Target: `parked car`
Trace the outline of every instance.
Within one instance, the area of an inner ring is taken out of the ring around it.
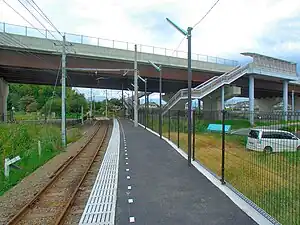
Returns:
[[[273,152],[296,151],[300,151],[300,140],[298,137],[291,133],[287,131],[278,130],[256,129],[251,129],[248,136],[247,141],[246,148],[250,150],[258,151]]]

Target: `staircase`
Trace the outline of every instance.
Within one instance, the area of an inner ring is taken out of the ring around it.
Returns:
[[[234,69],[228,72],[227,72],[220,76],[216,76],[201,84],[192,89],[192,98],[197,99],[201,99],[214,91],[224,85],[230,84],[247,73],[249,66],[249,64],[245,64],[247,65],[235,67]],[[169,110],[182,101],[188,99],[188,89],[180,89],[165,105],[163,109],[163,115]]]

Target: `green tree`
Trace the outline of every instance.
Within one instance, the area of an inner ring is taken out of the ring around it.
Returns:
[[[27,104],[26,111],[27,112],[36,112],[38,107],[38,103],[35,101],[31,102],[28,106]]]
[[[29,105],[33,102],[35,101],[34,97],[30,96],[25,96],[21,98],[20,101],[20,110],[25,111],[26,111],[28,105]]]

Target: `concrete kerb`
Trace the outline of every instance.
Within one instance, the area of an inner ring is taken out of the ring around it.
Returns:
[[[261,225],[275,225],[270,220],[263,215],[268,213],[265,212],[261,208],[260,212],[257,209],[252,206],[256,203],[250,204],[242,198],[240,196],[227,186],[221,184],[220,180],[204,167],[198,162],[196,161],[192,161],[192,165],[201,173],[213,184],[223,192],[226,196],[230,198],[232,202],[244,212],[257,223]],[[166,138],[162,137],[163,140],[167,142],[170,146],[176,150],[181,156],[187,160],[188,158],[187,154],[180,148],[179,148],[172,142]],[[159,137],[158,133],[148,128],[145,129]],[[139,123],[139,126],[145,128],[145,126]],[[134,121],[130,119],[132,122]],[[263,214],[261,213],[262,212],[264,212]],[[267,216],[270,217],[271,219],[271,216]],[[248,201],[251,202],[251,200]]]

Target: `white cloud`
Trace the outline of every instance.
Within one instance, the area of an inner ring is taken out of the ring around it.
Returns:
[[[211,0],[188,0],[184,1],[176,0],[157,0],[147,1],[131,0],[127,1],[119,0],[109,0],[103,1],[91,0],[87,1],[75,0],[67,0],[63,1],[57,0],[36,0],[37,3],[60,29],[70,32],[111,39],[129,41],[135,43],[141,43],[151,45],[156,45],[169,48],[175,48],[182,38],[181,34],[176,31],[165,21],[165,17],[168,16],[184,28],[195,24],[207,11],[215,1]],[[224,57],[228,55],[236,54],[242,51],[254,51],[261,48],[260,43],[256,40],[263,35],[265,29],[283,19],[297,15],[300,11],[300,2],[292,0],[220,0],[219,4],[215,7],[203,22],[199,24],[193,32],[193,52]],[[0,19],[7,22],[25,25],[26,23],[9,9],[1,0],[1,4]],[[28,12],[19,4],[17,0],[12,0],[8,2],[19,11],[27,18],[31,18]],[[184,42],[180,49],[185,50],[187,45]],[[168,35],[164,38],[158,38],[164,34]],[[154,27],[158,23],[163,26]],[[33,17],[29,21],[34,21]],[[37,22],[33,23],[38,26]]]

